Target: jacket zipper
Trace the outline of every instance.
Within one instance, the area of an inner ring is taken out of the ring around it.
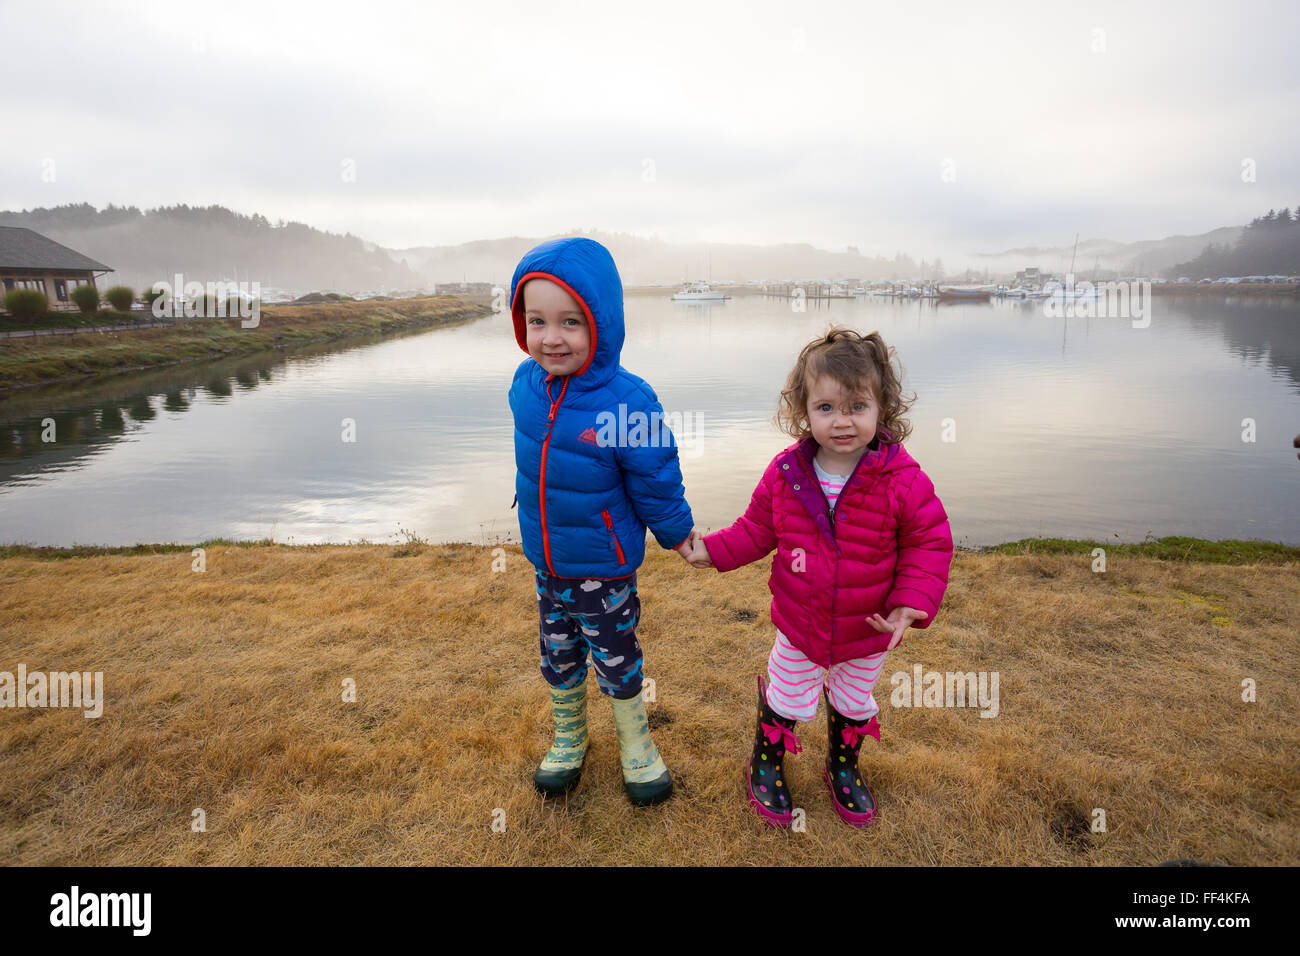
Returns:
[[[555,574],[551,559],[549,547],[549,536],[546,521],[545,498],[545,484],[546,462],[550,439],[554,427],[557,409],[563,398],[567,389],[569,379],[566,375],[559,396],[551,402],[548,415],[549,427],[543,443],[540,464],[539,487],[539,500],[544,548],[544,555],[548,569],[551,574]],[[550,384],[548,380],[546,391],[548,400],[551,398]]]
[[[835,583],[838,578],[839,546],[836,540],[835,545],[835,553],[833,557],[831,596],[830,635],[828,644],[827,659],[825,666],[828,670],[832,666],[834,641],[835,611],[835,597],[837,589]],[[830,505],[832,535],[835,535],[834,505]]]
[[[827,658],[820,666],[828,668],[832,666],[835,613],[835,584],[838,574],[839,546],[835,536],[834,513],[834,506],[829,502],[821,488],[820,479],[817,475],[815,463],[809,470],[800,456],[796,455],[796,459],[803,470],[806,478],[814,483],[817,488],[823,495],[823,500],[827,503],[829,512],[834,553],[832,557],[830,633],[827,650]],[[847,488],[852,476],[850,476],[841,492],[841,497]]]
[[[826,663],[821,666],[832,667],[834,641],[836,580],[838,579],[838,567],[840,552],[835,527],[835,506],[827,500],[834,548],[832,571],[830,629]],[[851,483],[861,467],[864,454],[858,461],[841,489],[839,497],[843,497],[848,490]],[[816,467],[814,463],[812,478],[820,491],[820,480],[816,474]],[[823,491],[823,498],[826,499]]]
[[[617,557],[620,565],[625,564],[625,556],[613,527],[611,516],[608,510],[602,510],[601,514],[607,529],[613,539]]]

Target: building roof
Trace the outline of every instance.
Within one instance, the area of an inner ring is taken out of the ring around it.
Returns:
[[[112,268],[27,228],[0,226],[0,268],[113,271]]]

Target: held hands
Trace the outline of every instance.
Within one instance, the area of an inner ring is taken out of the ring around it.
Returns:
[[[893,609],[887,618],[882,618],[878,612],[867,618],[868,623],[872,625],[878,632],[884,633],[893,632],[893,637],[885,650],[893,650],[901,640],[904,632],[914,621],[928,618],[928,613],[908,607],[900,606]]]
[[[692,528],[689,539],[676,549],[683,559],[696,568],[708,568],[713,566],[703,541],[703,534]]]

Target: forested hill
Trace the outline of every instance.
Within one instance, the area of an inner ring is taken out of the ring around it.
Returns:
[[[1192,278],[1230,276],[1265,275],[1278,274],[1288,276],[1300,274],[1300,204],[1294,216],[1288,208],[1277,211],[1271,209],[1264,215],[1255,218],[1245,226],[1235,243],[1208,243],[1197,258],[1176,265],[1167,274],[1187,276]]]
[[[337,235],[295,222],[271,223],[261,215],[244,216],[221,206],[195,207],[183,205],[145,210],[110,205],[102,211],[86,203],[19,211],[0,211],[0,225],[27,227],[116,269],[107,282],[128,284],[139,291],[180,271],[187,280],[216,281],[225,278],[290,289],[390,290],[411,289],[426,285],[425,280],[388,254],[351,234]]]

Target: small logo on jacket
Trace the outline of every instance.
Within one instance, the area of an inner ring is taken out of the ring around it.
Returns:
[[[598,434],[594,427],[589,427],[579,435],[579,440],[586,442],[594,446],[600,446]]]

